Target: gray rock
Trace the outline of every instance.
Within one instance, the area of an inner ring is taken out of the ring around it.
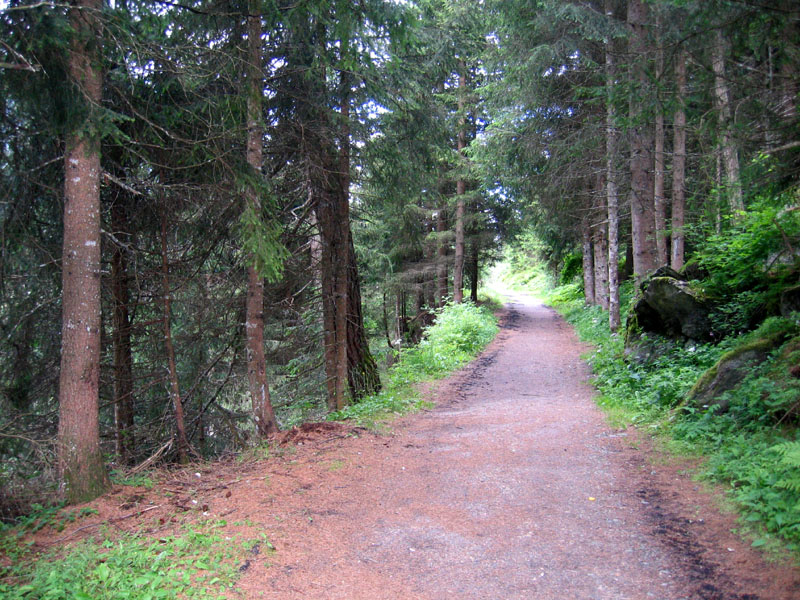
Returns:
[[[709,317],[709,307],[702,297],[684,277],[669,267],[662,267],[642,282],[638,298],[635,302],[628,320],[629,326],[627,334],[626,345],[635,343],[642,333],[653,333],[675,339],[687,338],[698,341],[709,341],[713,339],[713,333]]]

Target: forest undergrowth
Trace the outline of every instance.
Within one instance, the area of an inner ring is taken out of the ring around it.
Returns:
[[[66,548],[58,546],[46,552],[38,552],[30,535],[51,532],[56,539],[65,526],[97,512],[88,507],[78,510],[64,510],[63,505],[34,507],[30,514],[10,524],[0,523],[0,598],[15,599],[83,600],[135,598],[143,600],[186,598],[221,598],[240,576],[238,567],[254,549],[272,547],[265,535],[251,539],[229,532],[229,526],[241,525],[218,518],[185,519],[173,533],[154,539],[143,530],[120,533],[110,526],[101,528],[98,534]],[[498,330],[496,318],[492,311],[500,306],[496,300],[488,299],[479,306],[468,302],[458,305],[450,304],[436,311],[436,321],[424,331],[422,342],[399,352],[396,363],[385,373],[383,391],[329,415],[329,420],[350,421],[360,426],[379,427],[392,418],[428,405],[415,390],[417,384],[446,376],[476,356],[495,336]],[[121,485],[152,487],[160,478],[156,471],[127,478],[120,471],[114,480]],[[270,457],[273,444],[266,443],[244,457]]]

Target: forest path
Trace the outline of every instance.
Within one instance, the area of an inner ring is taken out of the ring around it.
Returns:
[[[651,465],[632,441],[633,433],[611,431],[592,399],[594,392],[587,382],[589,372],[579,355],[585,350],[556,312],[520,295],[509,303],[499,336],[476,361],[438,387],[435,409],[393,423],[393,434],[316,439],[283,460],[263,492],[248,491],[249,519],[261,522],[278,551],[264,561],[255,561],[230,596],[250,598],[357,599],[675,599],[682,598],[779,600],[800,597],[799,581],[789,567],[766,566],[757,554],[729,532],[734,521],[709,506],[709,498],[672,465]]]

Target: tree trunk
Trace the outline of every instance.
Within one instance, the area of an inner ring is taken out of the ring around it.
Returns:
[[[448,245],[446,238],[448,228],[445,208],[443,206],[437,213],[436,229],[438,234],[437,264],[436,287],[436,306],[440,308],[447,302],[449,288],[448,275]]]
[[[619,261],[618,251],[619,247],[619,204],[616,173],[616,163],[618,148],[618,134],[615,122],[615,109],[612,94],[614,88],[615,68],[612,51],[612,42],[609,38],[605,45],[605,66],[607,102],[606,109],[606,197],[608,220],[608,256],[609,300],[609,327],[612,332],[616,332],[620,326],[619,272],[618,271]],[[611,0],[605,0],[605,12],[608,17],[613,17],[613,6]]]
[[[673,136],[672,194],[671,249],[671,265],[673,269],[680,270],[684,264],[684,226],[685,202],[686,136],[686,117],[685,106],[687,95],[687,52],[681,48],[676,57],[675,71],[676,83],[676,108],[673,120]]]
[[[104,493],[110,486],[100,447],[98,419],[101,309],[100,288],[100,142],[92,133],[88,123],[83,123],[82,130],[72,132],[66,136],[62,278],[62,346],[59,391],[58,468],[63,493],[68,503],[88,501]],[[75,35],[71,42],[68,63],[69,78],[80,89],[92,112],[102,101],[102,75],[98,67],[97,47],[101,40],[98,19],[103,4],[97,0],[83,0],[68,12]]]
[[[630,196],[632,227],[632,238],[634,262],[633,266],[635,279],[638,284],[651,271],[657,267],[656,237],[654,209],[654,191],[653,168],[654,164],[652,150],[654,146],[653,133],[643,116],[641,96],[649,85],[646,70],[646,60],[648,45],[646,34],[646,25],[648,21],[648,9],[642,0],[631,0],[628,5],[628,21],[631,28],[631,35],[629,43],[629,52],[634,63],[632,74],[638,88],[631,96],[630,105],[630,119],[633,129],[631,133],[631,189]]]
[[[607,231],[604,223],[594,227],[593,233],[594,261],[594,281],[595,303],[605,310],[609,307],[608,255],[608,250]]]
[[[470,252],[468,265],[470,280],[470,300],[477,305],[478,299],[479,269],[479,247],[477,239],[474,239],[470,245]]]
[[[663,109],[660,98],[656,98],[655,133],[655,147],[654,164],[655,168],[654,181],[654,212],[656,236],[657,266],[663,266],[668,264],[668,252],[666,218],[667,214],[667,202],[665,192],[666,169],[665,164],[665,122]],[[656,79],[657,85],[661,85],[664,71],[664,50],[661,35],[662,18],[660,9],[656,8],[656,32],[657,38]]]
[[[727,81],[725,60],[728,49],[728,44],[721,30],[717,30],[712,50],[712,66],[714,74],[714,97],[721,137],[720,145],[725,171],[725,189],[731,211],[735,215],[744,210],[738,153],[734,137],[730,92]]]
[[[189,462],[189,445],[186,433],[183,405],[180,391],[175,354],[171,331],[171,294],[169,278],[168,246],[167,241],[167,219],[166,208],[162,208],[161,229],[162,288],[163,304],[163,323],[165,347],[165,351],[168,362],[168,375],[170,387],[170,396],[175,418],[178,458],[181,465]]]
[[[463,302],[463,279],[465,248],[465,225],[466,183],[463,174],[459,174],[456,184],[456,193],[457,197],[455,223],[455,244],[453,282],[453,299],[456,304]],[[466,147],[466,118],[464,114],[465,106],[466,82],[466,68],[463,62],[459,62],[458,109],[460,114],[457,137],[457,148],[460,160],[459,170],[463,169],[464,152]]]
[[[351,238],[349,246],[348,267],[348,282],[347,341],[348,383],[351,395],[354,400],[358,400],[366,396],[377,394],[381,389],[381,385],[378,367],[370,351],[363,321],[362,306],[360,287],[355,251]]]
[[[271,401],[266,372],[266,359],[264,347],[264,280],[255,267],[255,257],[250,255],[248,269],[248,287],[246,299],[246,352],[249,390],[256,433],[260,439],[278,432],[278,427]],[[246,159],[254,177],[261,176],[263,158],[262,154],[263,132],[261,111],[263,90],[261,41],[262,27],[260,13],[255,1],[251,0],[249,4],[248,29],[248,59],[246,83],[247,103],[247,130]],[[257,217],[261,219],[261,204],[258,190],[251,185],[246,192],[246,201]]]
[[[587,218],[582,227],[582,266],[584,286],[584,295],[586,304],[591,305],[595,304],[595,284],[594,253],[592,243],[592,233],[589,221]]]
[[[121,463],[127,465],[132,464],[135,454],[135,443],[132,358],[131,345],[131,326],[128,308],[129,304],[129,279],[127,267],[127,249],[115,242],[111,259],[111,269],[113,312],[114,384],[115,429],[117,454]],[[125,238],[129,232],[127,209],[124,200],[128,197],[121,193],[111,207],[111,226],[116,239]]]

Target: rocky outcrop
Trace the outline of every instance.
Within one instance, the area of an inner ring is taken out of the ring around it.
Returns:
[[[668,267],[662,267],[642,282],[638,296],[628,317],[628,328],[626,345],[633,343],[644,333],[652,333],[676,339],[683,338],[698,341],[709,341],[713,339],[713,332],[709,318],[709,307],[703,297],[684,276]]]

